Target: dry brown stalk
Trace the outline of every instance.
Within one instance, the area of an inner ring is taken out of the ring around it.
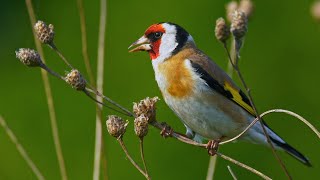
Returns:
[[[50,118],[52,133],[55,147],[59,165],[62,180],[66,180],[68,179],[63,156],[59,138],[56,116],[55,111],[52,94],[50,85],[47,73],[45,70],[41,70],[41,73],[44,84],[45,91],[47,99],[48,106]],[[35,13],[34,12],[32,2],[31,0],[25,0],[26,4],[29,15],[30,21],[32,26],[36,23]],[[33,28],[32,27],[33,30],[34,39],[36,46],[37,50],[42,58],[42,61],[45,63],[44,53],[43,52],[42,47],[36,36],[36,34]]]
[[[98,44],[98,48],[97,69],[97,80],[96,84],[97,86],[97,90],[102,93],[103,93],[104,73],[104,64],[105,34],[106,25],[107,7],[107,1],[105,0],[100,0],[100,18],[99,27]],[[100,106],[96,108],[96,126],[95,141],[94,160],[93,179],[95,180],[99,180],[100,170],[102,147],[102,136],[103,138],[102,131],[102,105],[100,105]],[[96,96],[96,99],[101,102],[102,100],[101,96]]]
[[[9,138],[16,147],[18,151],[22,157],[26,162],[33,172],[37,178],[39,180],[43,180],[45,179],[41,172],[40,171],[32,160],[28,154],[25,149],[18,140],[14,133],[13,132],[8,126],[4,118],[0,115],[0,124],[5,131]]]

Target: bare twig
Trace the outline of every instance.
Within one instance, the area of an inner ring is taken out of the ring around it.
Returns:
[[[267,176],[253,168],[242,163],[229,157],[218,152],[216,154],[220,157],[237,165],[252,172],[257,175],[266,180],[271,180],[271,178]]]
[[[67,60],[56,46],[54,43],[49,44],[47,45],[54,50],[54,53],[55,51],[58,55],[64,62],[69,68],[74,69],[73,67]]]
[[[270,145],[272,152],[276,158],[281,167],[285,173],[288,179],[292,179],[286,167],[281,159],[276,152],[274,146],[271,141],[270,137],[269,137],[265,127],[262,122],[261,118],[254,103],[252,98],[250,89],[247,85],[243,77],[238,65],[239,59],[238,51],[237,53],[236,51],[235,60],[234,62],[227,48],[226,44],[224,44],[224,48],[227,53],[229,60],[237,74],[241,82],[246,90],[250,103],[254,111],[256,116],[261,123],[260,124],[261,126],[268,143]]]
[[[144,172],[140,166],[134,161],[128,152],[128,151],[121,137],[117,139],[119,140],[118,141],[121,146],[127,157],[130,161],[136,168],[137,169],[138,169],[140,173],[146,177],[146,179],[150,179],[149,178],[148,174]]]
[[[207,180],[213,180],[214,175],[216,167],[217,157],[218,156],[210,156],[210,158],[208,168],[206,179]]]
[[[234,180],[237,180],[237,177],[236,176],[229,165],[227,167],[230,173]]]
[[[97,70],[97,90],[102,93],[103,93],[104,70],[104,60],[105,38],[106,21],[107,11],[107,4],[106,0],[100,0],[100,19],[99,26],[98,45],[98,49]],[[101,106],[97,106],[96,112],[96,123],[95,144],[94,161],[93,180],[99,180],[100,170],[101,159],[102,145],[102,137],[103,139],[102,132],[102,106],[100,105]],[[98,101],[102,102],[102,98],[99,96],[95,97]]]
[[[9,136],[10,140],[14,143],[18,151],[24,160],[25,160],[29,167],[30,167],[37,178],[37,179],[42,180],[46,179],[44,177],[37,167],[31,159],[28,154],[24,148],[18,140],[14,133],[13,132],[8,126],[4,118],[0,115],[0,124],[3,128],[8,136]]]
[[[147,179],[150,179],[148,171],[145,160],[144,153],[143,139],[141,137],[140,139],[140,148],[139,146],[140,150],[141,158],[142,159],[145,171],[145,172],[148,177]]]
[[[57,73],[53,71],[47,66],[44,64],[42,64],[39,66],[50,74],[64,81],[65,81],[65,78],[60,75]]]
[[[112,104],[117,107],[123,111],[124,111],[125,114],[130,117],[134,117],[134,114],[130,111],[119,104],[111,99],[107,97],[97,90],[89,89],[91,88],[86,88],[86,91],[93,93],[102,98],[108,102]]]
[[[67,176],[64,160],[60,143],[57,124],[55,111],[51,89],[47,73],[46,71],[42,69],[41,72],[42,77],[44,84],[45,91],[47,99],[48,106],[51,124],[53,138],[56,152],[58,160],[62,180],[68,180]],[[30,0],[25,0],[28,11],[31,24],[31,26],[33,26],[36,22],[35,14],[33,8],[32,1]],[[33,30],[34,39],[36,46],[37,50],[42,58],[42,60],[45,64],[45,60],[43,50],[41,45],[39,41],[38,40],[33,28],[32,27]]]
[[[291,111],[282,109],[273,109],[265,112],[260,115],[261,118],[268,114],[273,113],[285,113],[297,118],[298,119],[307,125],[318,137],[320,140],[320,134],[319,132],[314,126],[301,116]],[[248,126],[239,134],[233,138],[230,139],[222,142],[221,141],[220,145],[228,143],[234,141],[240,137],[250,129],[259,119],[257,117],[255,120],[251,122],[249,126]]]

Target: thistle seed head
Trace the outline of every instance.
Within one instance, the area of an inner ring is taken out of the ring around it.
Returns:
[[[128,121],[124,121],[123,119],[119,117],[114,115],[110,115],[107,120],[106,123],[107,129],[110,135],[117,138],[120,138],[125,134],[127,125],[128,125]]]
[[[251,0],[242,0],[240,1],[239,10],[240,10],[244,12],[246,14],[247,18],[250,18],[252,15],[254,10],[254,6]]]
[[[134,130],[136,135],[140,138],[142,138],[148,134],[148,120],[144,115],[144,114],[140,115],[139,117],[135,118],[134,123]]]
[[[25,65],[31,67],[36,67],[41,65],[42,64],[42,60],[41,60],[40,56],[35,50],[27,48],[21,48],[16,51],[15,50],[16,55],[16,59],[17,58]]]
[[[320,21],[320,1],[316,1],[311,7],[311,13],[313,17],[316,21]]]
[[[149,123],[150,122],[155,121],[156,115],[156,102],[160,99],[157,97],[150,98],[148,97],[142,100],[138,103],[134,103],[133,108],[133,112],[135,113],[136,117],[138,117],[143,114],[147,119]]]
[[[66,75],[65,80],[66,82],[72,86],[72,88],[76,89],[77,90],[84,90],[86,86],[86,82],[84,78],[82,76],[78,70],[74,69],[72,70],[71,71],[71,72]]]
[[[229,38],[230,34],[230,30],[228,26],[227,27],[225,20],[221,17],[216,20],[215,33],[215,35],[218,40],[223,43],[225,43],[228,38]]]
[[[34,25],[34,29],[38,38],[40,42],[45,44],[49,44],[53,43],[54,35],[54,28],[52,24],[48,24],[50,25],[48,27],[43,21],[39,21]]]
[[[238,9],[238,5],[237,1],[233,1],[229,2],[226,6],[226,14],[227,12],[226,16],[228,21],[231,22],[232,20],[233,15],[232,17],[233,12],[237,10]]]
[[[231,25],[231,29],[230,29],[232,33],[236,40],[238,39],[242,39],[245,35],[247,31],[247,18],[245,13],[241,11],[236,10],[232,15],[233,19],[232,17]]]

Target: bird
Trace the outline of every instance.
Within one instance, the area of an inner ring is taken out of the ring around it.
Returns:
[[[164,100],[169,107],[180,119],[186,128],[186,136],[201,143],[203,139],[212,140],[226,140],[234,137],[243,131],[256,117],[255,113],[247,96],[235,83],[213,60],[197,47],[193,38],[184,28],[176,24],[168,22],[154,24],[147,28],[143,36],[129,46],[130,52],[146,51],[149,55],[152,63],[156,81],[162,94]],[[310,161],[304,155],[287,143],[278,135],[262,120],[262,123],[275,149],[279,150],[283,150],[307,166],[311,166]],[[266,137],[259,121],[242,136],[239,138],[241,140],[256,144],[268,145],[268,141]]]

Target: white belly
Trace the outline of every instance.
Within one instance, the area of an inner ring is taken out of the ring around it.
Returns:
[[[223,112],[211,102],[209,102],[204,99],[200,97],[195,96],[188,98],[180,99],[176,99],[165,93],[163,93],[165,101],[171,109],[172,109],[185,125],[186,125],[192,130],[198,134],[209,139],[217,139],[223,137],[223,136],[228,137],[232,136],[238,133],[239,129],[239,124],[236,124],[234,120]]]

